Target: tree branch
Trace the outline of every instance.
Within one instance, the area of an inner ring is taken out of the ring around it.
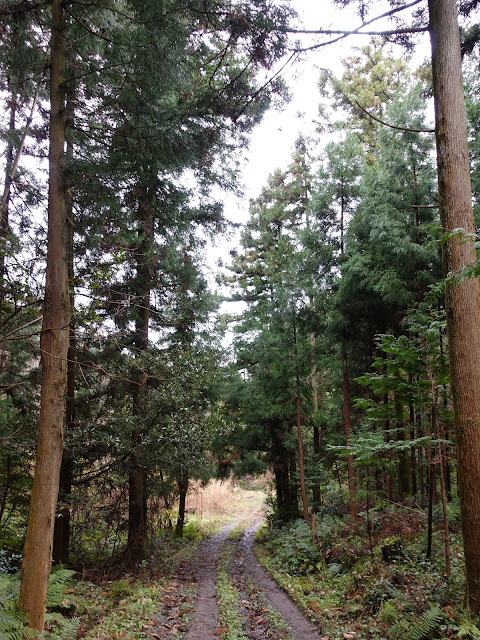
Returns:
[[[435,129],[416,129],[398,126],[386,122],[377,117],[372,114],[359,104],[357,100],[353,100],[356,106],[369,117],[383,125],[393,129],[403,131],[417,133],[435,133]]]

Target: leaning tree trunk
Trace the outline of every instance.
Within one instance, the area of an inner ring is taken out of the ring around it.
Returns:
[[[53,532],[63,445],[63,427],[67,369],[66,365],[69,335],[70,309],[67,270],[65,196],[64,181],[65,103],[62,85],[65,65],[64,11],[60,0],[52,0],[51,66],[50,75],[51,108],[50,115],[49,184],[46,281],[42,332],[40,340],[42,371],[42,382],[40,416],[34,480],[23,557],[19,607],[26,615],[29,626],[40,631],[44,629],[45,605],[51,564]]]
[[[458,465],[458,474],[467,584],[467,600],[472,612],[480,612],[480,539],[478,535],[480,528],[480,287],[478,278],[464,274],[464,270],[476,264],[474,241],[475,228],[472,208],[469,157],[461,66],[460,41],[456,0],[429,0],[430,23],[437,151],[440,219],[444,231],[451,234],[443,244],[443,269],[447,278],[446,295],[447,330]]]

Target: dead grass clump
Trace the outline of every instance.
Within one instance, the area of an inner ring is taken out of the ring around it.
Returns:
[[[231,481],[212,479],[206,486],[202,488],[203,513],[208,516],[231,514],[233,503],[237,502],[236,489]]]
[[[212,480],[204,487],[200,483],[192,484],[187,495],[187,512],[203,520],[229,519],[240,517],[259,508],[263,503],[265,496],[264,492],[258,489],[246,490],[230,480]]]

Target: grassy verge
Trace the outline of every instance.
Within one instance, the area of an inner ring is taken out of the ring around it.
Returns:
[[[387,511],[378,515],[372,555],[364,531],[346,520],[331,517],[319,522],[316,541],[312,541],[312,530],[301,521],[270,531],[265,529],[261,532],[257,553],[259,560],[277,582],[310,617],[321,624],[326,636],[333,640],[349,638],[363,640],[452,640],[458,638],[480,640],[479,621],[470,619],[463,608],[463,579],[461,541],[453,522],[452,547],[452,573],[447,581],[445,574],[441,530],[435,534],[433,560],[425,559],[424,525],[421,517],[407,516],[402,512]],[[385,559],[382,551],[392,553]]]
[[[160,628],[172,638],[182,638],[197,591],[190,574],[182,573],[182,565],[192,560],[198,547],[198,541],[183,541],[165,539],[155,552],[142,566],[136,575],[127,575],[117,580],[107,580],[108,576],[97,581],[85,579],[72,582],[60,606],[47,617],[47,637],[57,640],[66,640],[79,636],[88,640],[135,640],[154,637]]]

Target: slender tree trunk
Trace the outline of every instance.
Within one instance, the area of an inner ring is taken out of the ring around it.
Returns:
[[[185,519],[186,497],[189,485],[188,474],[183,473],[177,480],[179,491],[179,512],[177,521],[175,529],[175,533],[179,538],[183,537],[183,532]]]
[[[130,460],[129,487],[129,506],[128,537],[126,553],[131,563],[141,560],[145,557],[146,547],[147,501],[146,496],[146,470],[143,462],[142,441],[142,432],[145,409],[145,399],[147,376],[143,373],[140,381],[133,386],[133,413],[138,425],[132,433],[132,454]],[[150,300],[152,284],[152,271],[150,262],[151,248],[153,236],[153,215],[150,189],[141,185],[136,189],[139,205],[138,213],[140,226],[138,251],[139,257],[137,264],[137,293],[139,300],[136,311],[137,315],[134,342],[137,357],[141,357],[142,352],[147,349],[149,341],[150,312],[151,306]]]
[[[405,449],[399,452],[398,457],[398,486],[399,500],[403,500],[406,496],[411,494],[410,471],[408,451]],[[396,437],[397,443],[404,443],[406,439],[403,418],[403,402],[401,397],[395,392],[394,396]]]
[[[58,501],[62,506],[55,520],[53,550],[53,563],[68,564],[70,552],[70,531],[71,509],[68,503],[71,498],[74,469],[74,461],[73,452],[65,440],[62,458]],[[69,332],[69,344],[67,358],[67,389],[65,419],[65,428],[67,439],[75,427],[76,411],[75,391],[76,387],[76,348],[75,325],[72,316]],[[74,270],[74,234],[72,189],[68,188],[66,192],[65,199],[67,226],[67,266],[70,306],[73,311],[75,305]],[[73,125],[76,100],[76,89],[74,83],[70,82],[68,86],[66,98],[66,162],[71,165],[74,156],[73,133]]]
[[[319,385],[317,369],[314,355],[311,374],[312,374],[312,396],[313,408],[315,419],[315,423],[313,427],[313,439],[314,465],[315,473],[316,475],[316,470],[319,465],[319,458],[321,447],[321,438],[320,431],[317,425],[316,420],[318,419],[319,403]],[[313,497],[314,505],[318,507],[321,503],[321,491],[320,480],[315,477],[313,488]],[[314,349],[316,344],[316,336],[312,332],[311,339],[312,348]]]
[[[6,242],[9,223],[9,211],[10,189],[12,180],[11,173],[13,162],[14,149],[12,140],[15,132],[15,124],[17,103],[12,91],[10,98],[9,137],[6,153],[6,164],[4,190],[2,198],[0,216],[0,311],[1,313],[4,309],[6,292],[5,282],[6,276]]]
[[[476,264],[475,231],[472,204],[468,145],[461,65],[460,41],[456,0],[429,0],[430,25],[436,130],[440,217],[445,233],[462,228],[461,238],[456,233],[443,244],[443,269],[447,278],[446,295],[447,326],[451,382],[457,450],[459,488],[467,584],[467,603],[474,614],[480,611],[480,491],[480,288],[478,278],[472,277],[455,278],[466,268]]]
[[[428,444],[427,455],[429,466],[429,483],[428,506],[427,535],[427,548],[426,557],[430,560],[432,553],[433,516],[433,507],[435,503],[436,493],[436,467],[433,452],[433,441]],[[431,383],[431,427],[428,434],[432,438],[437,438],[437,399],[432,370],[430,371]]]
[[[346,351],[344,349],[343,354],[343,392],[344,414],[344,423],[346,442],[346,446],[350,447],[351,435],[350,404],[349,397],[349,379],[348,360]],[[349,493],[350,515],[355,521],[357,518],[356,490],[355,485],[354,462],[353,455],[349,454],[347,460],[348,481]]]
[[[6,459],[5,482],[4,484],[2,497],[0,503],[0,525],[3,518],[3,515],[5,511],[7,500],[8,492],[9,492],[12,474],[12,458],[10,454],[7,454]]]
[[[439,445],[438,453],[439,457],[440,481],[442,507],[443,511],[444,527],[445,562],[446,568],[446,574],[449,578],[451,571],[451,556],[450,547],[449,522],[447,504],[447,498],[445,478],[443,461],[444,455],[444,445],[440,442]],[[443,433],[440,433],[440,438],[443,439]]]
[[[44,628],[46,597],[51,564],[54,524],[63,446],[63,424],[64,420],[67,370],[66,364],[69,338],[70,311],[67,268],[66,241],[65,191],[64,186],[65,103],[62,85],[65,65],[64,11],[60,0],[52,0],[51,68],[50,75],[51,108],[50,115],[49,188],[47,248],[47,261],[43,323],[40,343],[42,367],[42,382],[40,416],[35,471],[23,558],[19,606],[26,615],[29,626],[40,631]]]
[[[412,496],[416,496],[418,491],[417,484],[417,475],[416,471],[417,467],[416,450],[414,446],[411,446],[410,453],[410,461],[411,483],[411,490]],[[412,443],[415,439],[415,411],[414,407],[411,403],[409,407],[410,431],[410,436]]]
[[[308,501],[306,489],[303,443],[301,423],[301,409],[300,386],[300,380],[298,372],[298,353],[296,329],[296,325],[294,324],[293,329],[294,333],[295,355],[295,363],[297,368],[296,375],[296,419],[297,439],[298,449],[299,471],[301,492],[303,511],[303,516],[306,523],[309,523],[309,516]]]

